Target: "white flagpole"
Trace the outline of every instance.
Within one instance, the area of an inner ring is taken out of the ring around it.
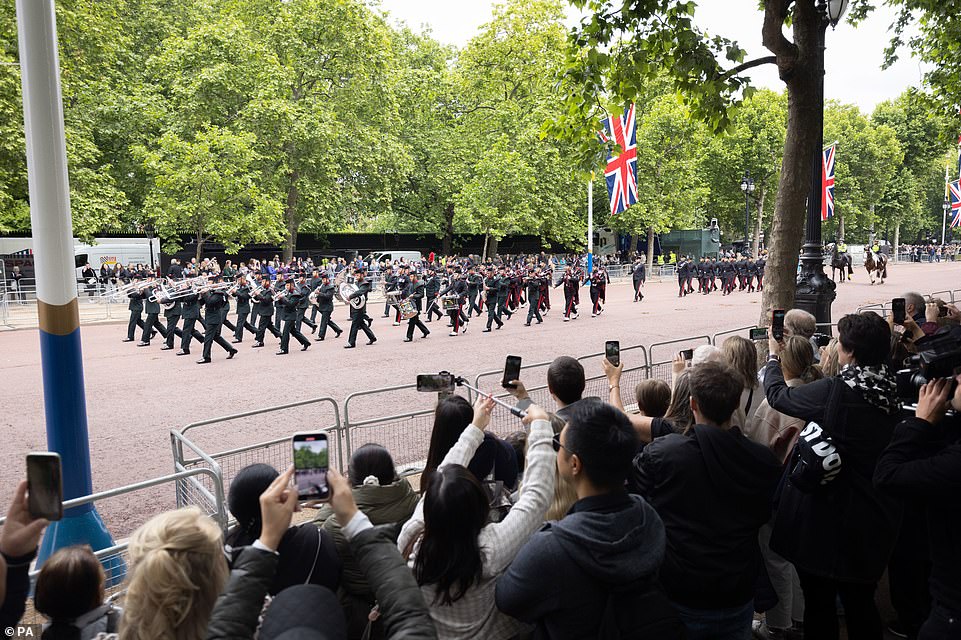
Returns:
[[[945,175],[945,201],[949,203],[950,201],[949,194],[950,172],[950,162],[946,164]],[[947,208],[943,208],[943,217],[941,241],[941,245],[943,246],[945,241],[946,225]]]
[[[587,272],[589,276],[593,269],[593,188],[593,171],[591,177],[588,183],[588,243]]]

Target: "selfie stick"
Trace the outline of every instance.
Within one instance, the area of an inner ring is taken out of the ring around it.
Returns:
[[[526,412],[497,398],[490,395],[471,385],[462,377],[455,377],[454,381],[458,386],[462,386],[467,388],[480,396],[490,396],[493,401],[498,405],[509,410],[514,415],[522,419],[526,417]]]

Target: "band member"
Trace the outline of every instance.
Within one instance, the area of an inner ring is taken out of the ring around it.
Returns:
[[[203,342],[205,338],[195,328],[197,321],[200,320],[200,298],[196,293],[192,292],[183,298],[183,316],[184,324],[181,336],[181,349],[177,353],[178,356],[190,354],[190,343],[192,339]]]
[[[328,325],[335,333],[338,339],[343,331],[331,318],[334,307],[333,301],[335,288],[330,282],[330,276],[326,271],[321,278],[321,283],[316,290],[316,295],[317,303],[314,308],[320,312],[321,316],[319,325],[317,341],[324,341]]]
[[[469,322],[463,312],[463,306],[466,300],[468,288],[467,283],[460,272],[455,272],[452,276],[451,283],[443,290],[439,293],[440,299],[447,295],[457,295],[457,305],[448,312],[451,319],[451,325],[452,330],[448,336],[457,336],[467,331]]]
[[[426,298],[425,298],[427,318],[426,322],[430,323],[434,314],[437,314],[438,319],[443,319],[443,314],[439,307],[438,296],[441,289],[441,280],[433,270],[429,270],[426,282]]]
[[[295,288],[299,301],[295,316],[295,327],[298,333],[301,331],[301,327],[305,324],[311,328],[311,333],[317,330],[317,324],[306,318],[306,314],[309,304],[309,295],[312,290],[307,283],[305,274],[301,272],[298,276]]]
[[[508,301],[510,294],[511,280],[507,273],[505,268],[501,266],[497,280],[497,297],[498,315],[502,318],[505,314],[509,320],[512,316],[512,312],[508,307]]]
[[[565,322],[578,317],[577,305],[579,301],[579,291],[580,281],[577,273],[568,266],[562,279],[555,287],[563,285],[565,300],[565,307],[564,320]]]
[[[686,260],[682,257],[678,261],[676,265],[676,272],[679,289],[679,297],[687,296],[687,289],[686,285],[689,266]]]
[[[471,266],[469,269],[467,279],[467,298],[468,306],[467,317],[470,318],[475,310],[479,317],[482,313],[481,307],[478,303],[478,300],[481,296],[481,291],[483,287],[483,276],[477,273],[475,267]]]
[[[751,260],[747,260],[746,273],[747,271],[747,283],[749,292],[754,292],[755,290],[754,281],[757,276],[757,266],[755,261]]]
[[[632,274],[632,280],[634,291],[634,302],[638,302],[643,300],[644,296],[641,290],[646,282],[646,263],[642,260],[637,260],[635,263]]]
[[[407,335],[404,342],[412,342],[415,328],[420,329],[424,338],[428,337],[430,332],[420,320],[420,315],[424,298],[426,294],[426,285],[420,281],[418,274],[415,273],[410,276],[410,283],[404,297],[413,304],[417,314],[410,318],[408,322]]]
[[[239,352],[229,344],[221,335],[224,322],[224,310],[228,305],[228,297],[224,289],[216,289],[206,292],[203,296],[203,302],[205,309],[205,331],[203,339],[203,349],[202,358],[196,362],[202,364],[211,363],[211,345],[215,342],[228,353],[227,360],[231,359]],[[215,275],[212,280],[214,284],[222,282],[221,276]]]
[[[356,290],[347,297],[351,307],[350,312],[351,325],[348,338],[348,344],[343,348],[355,348],[358,330],[363,331],[368,338],[368,345],[373,345],[377,339],[371,329],[370,324],[367,320],[366,307],[371,288],[370,283],[365,280],[365,272],[361,269],[354,269]]]
[[[160,311],[161,311],[160,305],[155,296],[159,291],[159,286],[148,286],[144,291],[146,318],[143,324],[143,330],[141,340],[137,347],[149,346],[151,339],[158,331],[165,340],[166,338],[166,330],[163,324],[159,320]],[[148,275],[148,282],[154,282],[154,277]]]
[[[236,327],[234,331],[234,339],[232,343],[242,343],[245,329],[256,336],[257,328],[247,321],[251,311],[251,297],[250,290],[243,275],[236,275],[236,283],[232,296],[236,299],[236,308],[237,316]]]
[[[759,292],[763,291],[763,282],[764,272],[766,264],[766,260],[763,253],[756,262],[757,290]]]
[[[316,291],[321,285],[322,277],[321,279],[319,269],[313,268],[311,277],[308,281],[308,288],[310,292]],[[311,314],[310,315],[310,321],[316,323],[316,315],[319,310],[317,304],[312,304],[310,307]]]
[[[282,330],[280,341],[280,348],[276,355],[288,355],[290,337],[293,336],[302,346],[301,351],[309,349],[310,342],[300,331],[297,325],[301,310],[301,302],[302,296],[296,282],[289,278],[285,283],[285,290],[276,296],[276,304],[281,308]]]
[[[541,294],[541,310],[544,316],[548,314],[551,308],[550,299],[550,289],[552,288],[553,280],[553,270],[545,263],[541,263],[542,283],[540,294]]]
[[[398,276],[391,270],[384,273],[384,289],[385,293],[396,290],[396,284]],[[391,306],[389,302],[385,300],[385,306],[382,318],[387,318],[390,316]]]
[[[488,319],[486,328],[483,332],[490,332],[492,324],[496,322],[498,330],[504,325],[500,315],[500,308],[497,301],[497,294],[499,286],[499,279],[495,274],[493,270],[490,270],[484,284],[486,295],[486,303],[488,314]]]
[[[529,276],[525,279],[525,284],[527,292],[527,300],[529,304],[527,318],[525,326],[531,326],[532,319],[536,318],[538,324],[543,322],[540,312],[542,283],[542,279],[539,272]]]
[[[134,341],[136,328],[144,326],[142,320],[144,294],[141,289],[134,288],[128,292],[128,309],[130,313],[128,324],[127,337],[122,342],[130,342]]]
[[[397,278],[394,283],[394,290],[401,293],[401,299],[403,299],[407,292],[410,284],[410,277],[408,274],[408,268],[405,266],[400,266]],[[401,310],[399,304],[395,304],[395,318],[392,326],[399,326],[401,319]]]
[[[165,345],[161,347],[161,350],[172,350],[174,347],[174,337],[182,337],[182,331],[177,326],[181,320],[183,305],[179,299],[174,299],[171,303],[164,311],[164,316],[167,320],[165,336]]]
[[[609,276],[607,272],[603,267],[595,268],[594,273],[590,279],[590,292],[592,303],[592,317],[599,315],[603,310],[602,303],[606,303],[606,287],[609,280]]]
[[[251,296],[254,303],[254,314],[258,319],[257,330],[254,343],[253,348],[263,347],[265,334],[268,330],[275,338],[280,338],[280,333],[273,324],[273,318],[275,314],[273,299],[274,295],[269,274],[264,274],[261,278],[261,282],[260,291]]]
[[[271,290],[274,298],[285,290],[284,278],[283,274],[279,274],[271,283]],[[282,325],[281,317],[282,311],[281,305],[274,305],[273,327],[274,327],[277,336],[279,336]]]
[[[735,263],[736,274],[738,279],[738,290],[743,291],[747,286],[747,260],[741,255]]]

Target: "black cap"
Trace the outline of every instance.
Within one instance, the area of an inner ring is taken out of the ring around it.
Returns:
[[[280,592],[272,601],[264,617],[258,636],[261,640],[345,640],[347,636],[347,627],[343,611],[334,593],[327,588],[317,585],[308,584],[292,586]]]

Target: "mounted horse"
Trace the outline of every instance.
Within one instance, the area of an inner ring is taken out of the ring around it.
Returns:
[[[847,279],[850,280],[853,275],[853,261],[850,254],[846,251],[840,251],[837,243],[831,243],[826,247],[831,254],[831,260],[832,280],[836,281],[836,272],[840,271],[841,277],[841,281],[845,282],[844,275],[845,267],[847,270]]]
[[[884,284],[884,281],[887,276],[887,257],[881,252],[875,253],[866,247],[864,265],[869,274],[872,286],[875,282],[875,277],[880,278],[880,284]]]

